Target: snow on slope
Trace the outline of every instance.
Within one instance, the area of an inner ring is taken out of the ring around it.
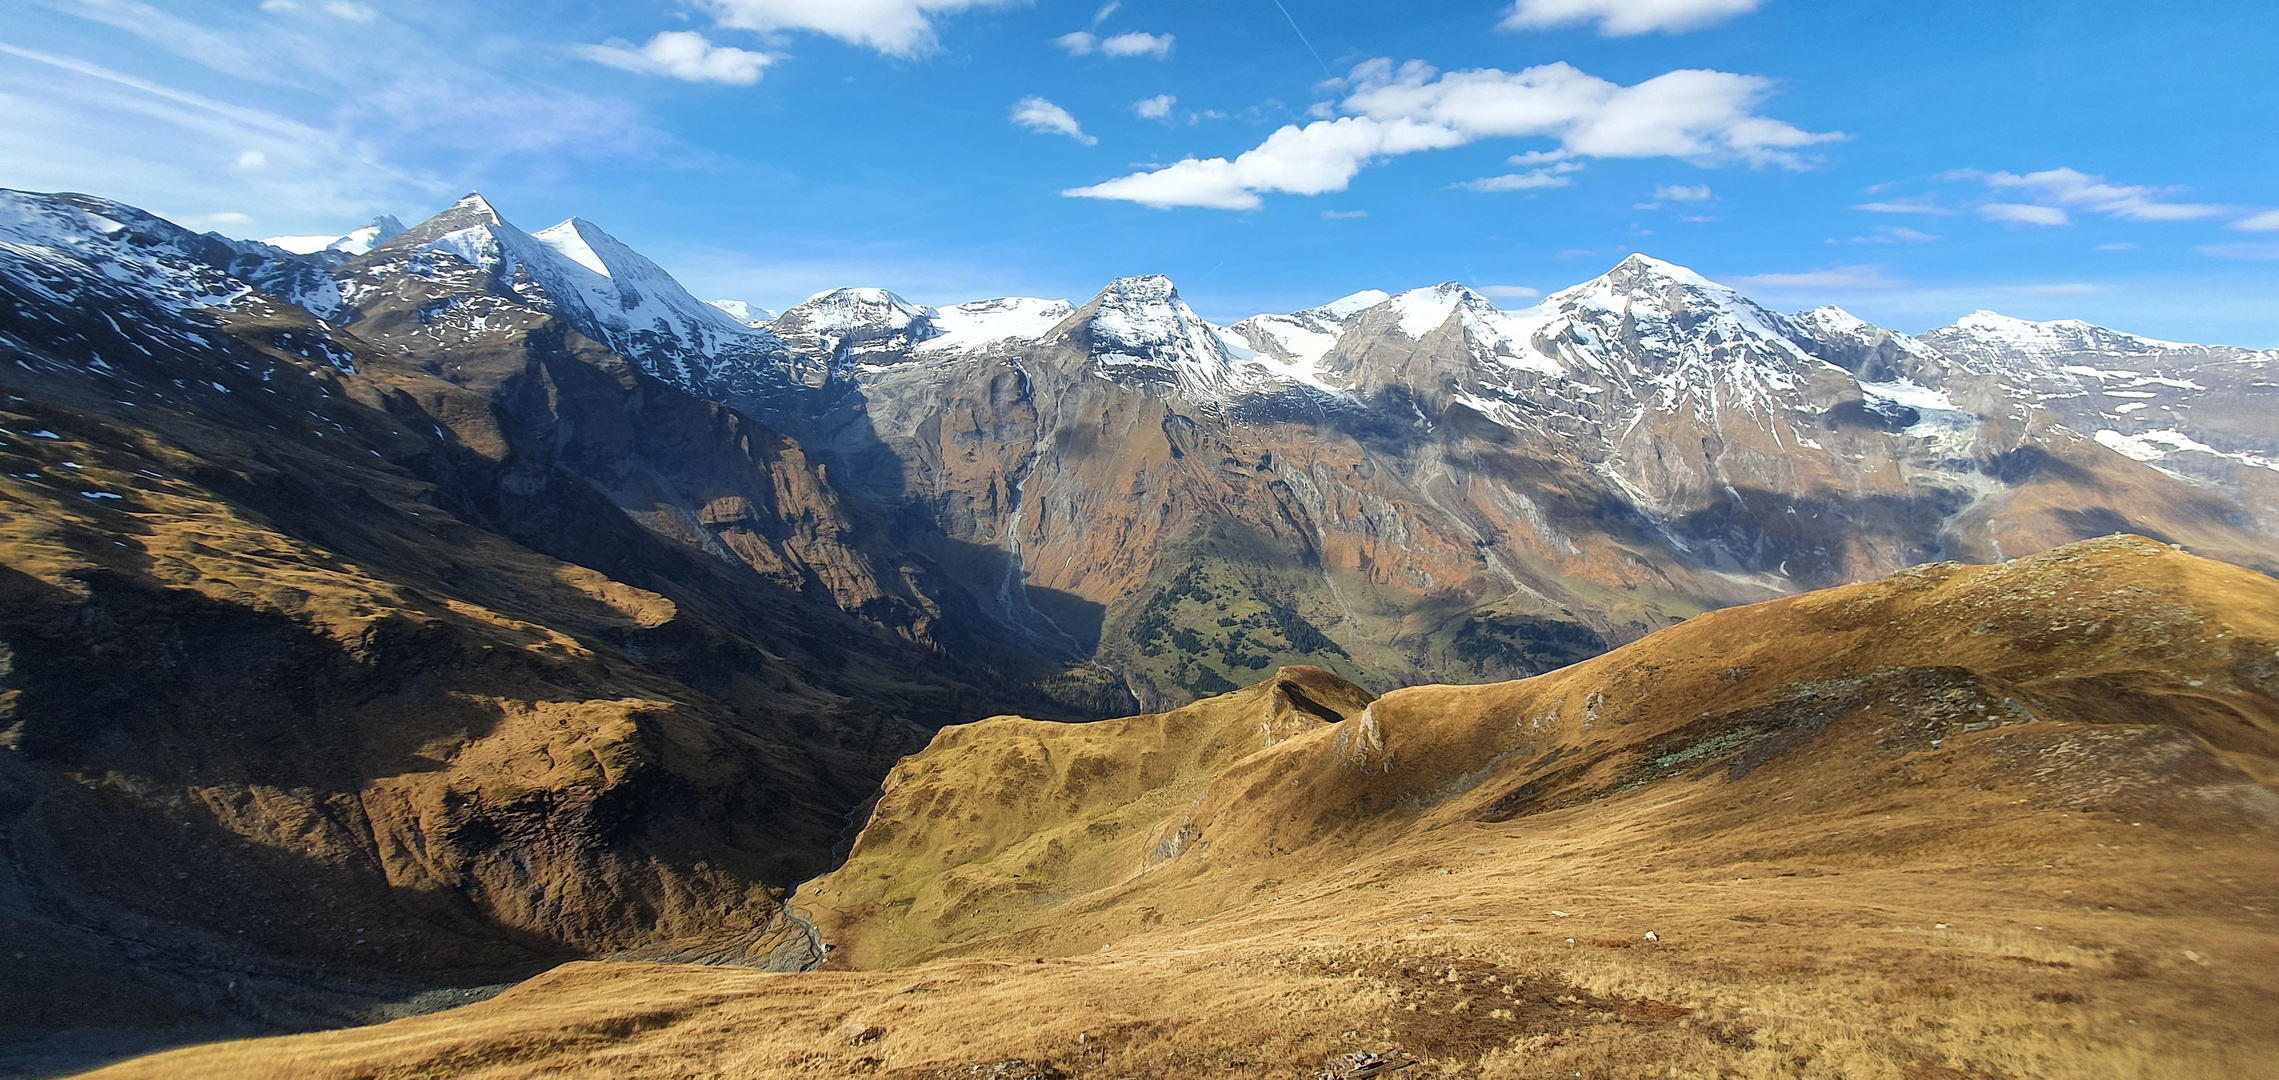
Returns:
[[[219,363],[236,363],[218,338],[194,329],[220,311],[264,311],[296,289],[307,292],[312,309],[338,297],[322,270],[268,246],[193,232],[135,208],[87,196],[36,194],[0,189],[0,295],[13,293],[100,316],[114,336],[106,346],[153,356],[158,348],[216,356]],[[0,350],[83,373],[107,377],[119,375],[118,366],[104,360],[87,336],[74,339],[91,346],[84,360],[57,361],[53,353],[0,333]],[[352,371],[350,357],[321,332],[310,338],[285,335],[278,340],[309,359]]]
[[[756,329],[763,328],[778,317],[777,312],[739,300],[714,299],[706,302],[726,313],[743,325]]]
[[[919,345],[919,352],[934,353],[963,351],[998,343],[1038,341],[1076,310],[1067,300],[1018,297],[973,301],[931,311],[931,321],[938,334]]]
[[[283,236],[267,238],[259,242],[298,255],[314,255],[328,252],[346,256],[362,255],[405,231],[405,227],[391,215],[382,214],[363,226],[340,235],[304,236]]]

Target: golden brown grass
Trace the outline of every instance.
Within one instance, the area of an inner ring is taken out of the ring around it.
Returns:
[[[2279,583],[2134,539],[2088,543],[2001,568],[1934,567],[1877,583],[1703,617],[1597,660],[1519,684],[1417,688],[1295,716],[1291,689],[1334,700],[1334,677],[1304,671],[1176,713],[1081,729],[1006,718],[951,731],[901,767],[849,863],[797,894],[838,948],[831,970],[795,976],[651,965],[570,964],[487,1004],[371,1028],[197,1048],[116,1066],[109,1076],[947,1076],[996,1075],[1298,1077],[1351,1050],[1411,1057],[1403,1078],[1724,1077],[1914,1079],[2279,1076],[2278,801],[2269,789],[2279,720]],[[884,1031],[858,1044],[839,1034],[850,1023]]]

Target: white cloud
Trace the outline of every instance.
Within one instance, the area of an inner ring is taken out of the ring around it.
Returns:
[[[1494,299],[1529,300],[1539,298],[1541,294],[1539,290],[1525,286],[1511,285],[1487,285],[1477,288],[1478,293]]]
[[[1677,33],[1704,27],[1756,10],[1762,0],[1518,0],[1499,25],[1504,30],[1536,30],[1596,22],[1601,35],[1610,37],[1635,35],[1652,32]]]
[[[1343,190],[1359,170],[1378,158],[1459,146],[1488,138],[1549,137],[1562,143],[1544,158],[1554,166],[1484,181],[1486,191],[1557,185],[1572,157],[1675,157],[1705,166],[1729,162],[1804,168],[1799,149],[1844,137],[1834,133],[1811,133],[1753,112],[1773,86],[1763,78],[1702,70],[1675,71],[1628,88],[1589,75],[1562,62],[1512,73],[1489,69],[1442,74],[1428,65],[1372,60],[1337,84],[1351,91],[1340,106],[1349,116],[1279,129],[1261,145],[1235,158],[1186,159],[1172,166],[1062,193],[1067,196],[1128,200],[1156,207],[1255,208],[1265,191],[1307,195]]]
[[[1159,120],[1168,118],[1176,101],[1175,95],[1161,94],[1141,101],[1134,104],[1133,111],[1142,118]]]
[[[721,26],[765,33],[784,31],[811,31],[894,56],[918,56],[932,51],[938,46],[933,23],[935,16],[977,8],[1007,6],[1020,0],[692,0],[698,6],[710,12]]]
[[[1978,213],[1988,220],[2018,225],[2053,226],[2071,225],[2070,216],[2061,208],[2027,204],[1992,203],[1978,207]]]
[[[1100,51],[1106,55],[1119,58],[1145,56],[1159,60],[1166,59],[1172,50],[1175,40],[1174,36],[1169,34],[1151,34],[1140,32],[1129,32],[1109,37],[1100,42]]]
[[[1656,188],[1655,195],[1656,200],[1683,202],[1706,201],[1713,197],[1710,187],[1706,185],[1687,186],[1677,185],[1663,185]]]
[[[2079,210],[2134,221],[2184,221],[2222,215],[2226,210],[2220,206],[2163,202],[2157,197],[2174,191],[2142,186],[2108,184],[2103,176],[2087,174],[2071,168],[2059,168],[2020,175],[2002,172],[1988,174],[1967,170],[1946,174],[1949,179],[1981,179],[1992,191],[2020,193],[2035,205]]]
[[[345,0],[334,0],[324,6],[326,12],[343,20],[358,23],[370,23],[376,20],[378,14],[370,7]]]
[[[637,46],[615,39],[603,45],[574,45],[570,51],[583,58],[639,74],[668,77],[690,82],[708,82],[732,85],[751,85],[759,81],[765,68],[777,61],[773,55],[711,44],[702,34],[691,31],[670,31],[658,33],[645,45]]]
[[[1113,58],[1124,58],[1146,56],[1159,60],[1167,58],[1175,42],[1174,36],[1169,34],[1155,35],[1139,32],[1129,32],[1102,39],[1087,31],[1076,31],[1055,38],[1052,43],[1073,56],[1084,56],[1097,52]]]
[[[1368,215],[1366,211],[1357,210],[1353,211],[1323,211],[1322,216],[1325,220],[1349,220],[1366,218]]]
[[[274,14],[282,14],[298,11],[299,5],[291,0],[265,0],[260,6],[261,10]]]
[[[268,161],[267,156],[259,150],[248,150],[241,153],[236,160],[235,166],[238,170],[250,172],[262,170],[267,167]]]
[[[1903,287],[1904,283],[1887,277],[1879,267],[1870,264],[1834,267],[1799,273],[1750,275],[1723,279],[1735,287],[1773,290],[1796,289],[1877,290]]]
[[[1101,7],[1096,13],[1092,20],[1091,25],[1097,27],[1107,19],[1121,9],[1122,5],[1121,0],[1110,0],[1110,2]]]
[[[2279,210],[2271,210],[2249,217],[2233,223],[2230,228],[2243,231],[2262,232],[2279,231]]]
[[[1083,132],[1078,121],[1063,108],[1040,96],[1028,96],[1016,103],[1011,114],[1011,121],[1017,125],[1039,133],[1065,135],[1087,146],[1096,145],[1097,139]]]
[[[2097,245],[2093,250],[2104,252],[2114,252],[2136,250],[2142,245],[2132,242],[2116,242]]]

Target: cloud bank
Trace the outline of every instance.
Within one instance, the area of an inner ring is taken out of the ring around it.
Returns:
[[[1280,128],[1261,145],[1235,158],[1188,158],[1173,165],[1063,192],[1065,196],[1130,201],[1159,208],[1255,209],[1266,192],[1311,195],[1344,190],[1354,175],[1375,160],[1428,150],[1447,149],[1490,138],[1551,138],[1560,141],[1559,150],[1521,156],[1515,163],[1537,165],[1532,172],[1472,182],[1476,191],[1558,186],[1581,164],[1570,159],[1672,157],[1705,166],[1729,163],[1804,168],[1803,148],[1845,137],[1837,133],[1814,133],[1759,115],[1754,110],[1775,89],[1770,79],[1710,70],[1679,70],[1626,88],[1559,62],[1512,73],[1491,69],[1442,73],[1427,64],[1372,60],[1338,82],[1349,92],[1337,109],[1349,115]]]

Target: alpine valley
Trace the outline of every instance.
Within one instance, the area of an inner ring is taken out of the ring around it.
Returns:
[[[1652,927],[1724,933],[1672,898],[1738,876],[1865,874],[1888,908],[1795,882],[1749,903],[1792,957],[1819,949],[1804,926],[1857,935],[1958,912],[1908,883],[1965,847],[2004,865],[2101,866],[2051,814],[2123,814],[2115,846],[2165,830],[2175,895],[2099,884],[2128,915],[2208,903],[2268,912],[2279,770],[2279,355],[1979,313],[1915,337],[1827,308],[1784,315],[1685,268],[1640,255],[1518,311],[1454,282],[1212,325],[1162,276],[1120,278],[1083,303],[1011,296],[930,308],[877,288],[836,288],[781,312],[694,297],[664,270],[583,218],[525,233],[474,194],[412,228],[386,217],[339,236],[230,240],[87,195],[0,192],[0,945],[1,1071],[47,1072],[184,1042],[418,1018],[353,1031],[130,1062],[137,1075],[997,1075],[1298,1075],[1337,1054],[1427,1063],[1416,1075],[1628,1075],[1616,1023],[1713,1075],[2040,1076],[1988,1058],[1931,1010],[1965,984],[2022,1001],[2088,1001],[2066,973],[2115,979],[2110,1016],[2178,996],[2205,965],[2154,921],[2116,923],[2049,945],[2010,925],[1928,939],[1964,959],[1796,992],[1869,1001],[1829,1032],[1747,1017],[1752,953],[1561,962],[1541,942],[1501,953],[1448,924],[1518,918],[1464,874],[1518,876],[1614,950]],[[2204,925],[2237,955],[2191,994],[2270,1007],[2270,931]],[[2081,1037],[2044,1057],[2088,1076],[2120,1060],[2182,1060],[2176,1044]],[[2209,1007],[2205,1074],[2247,1076],[2279,1055]],[[438,1014],[549,970],[476,1014],[488,1049],[461,1055]],[[880,1019],[933,980],[964,987],[937,1020]],[[747,1061],[707,1037],[727,1017],[777,1033]],[[1661,867],[1656,897],[1609,900],[1615,865]],[[1035,995],[1092,1001],[1089,1027],[1035,1021]],[[1396,896],[1349,910],[1331,870]],[[1942,848],[1860,830],[1930,827],[1943,803]],[[1172,968],[1202,980],[1187,1007],[1164,997]],[[1468,985],[1509,1031],[1470,1028]],[[2181,851],[2220,848],[2236,889]],[[1296,1026],[1250,1028],[1226,1018],[1280,1008]],[[1972,902],[2000,906],[2016,882],[1984,877]],[[1300,910],[1346,919],[1316,941]]]

